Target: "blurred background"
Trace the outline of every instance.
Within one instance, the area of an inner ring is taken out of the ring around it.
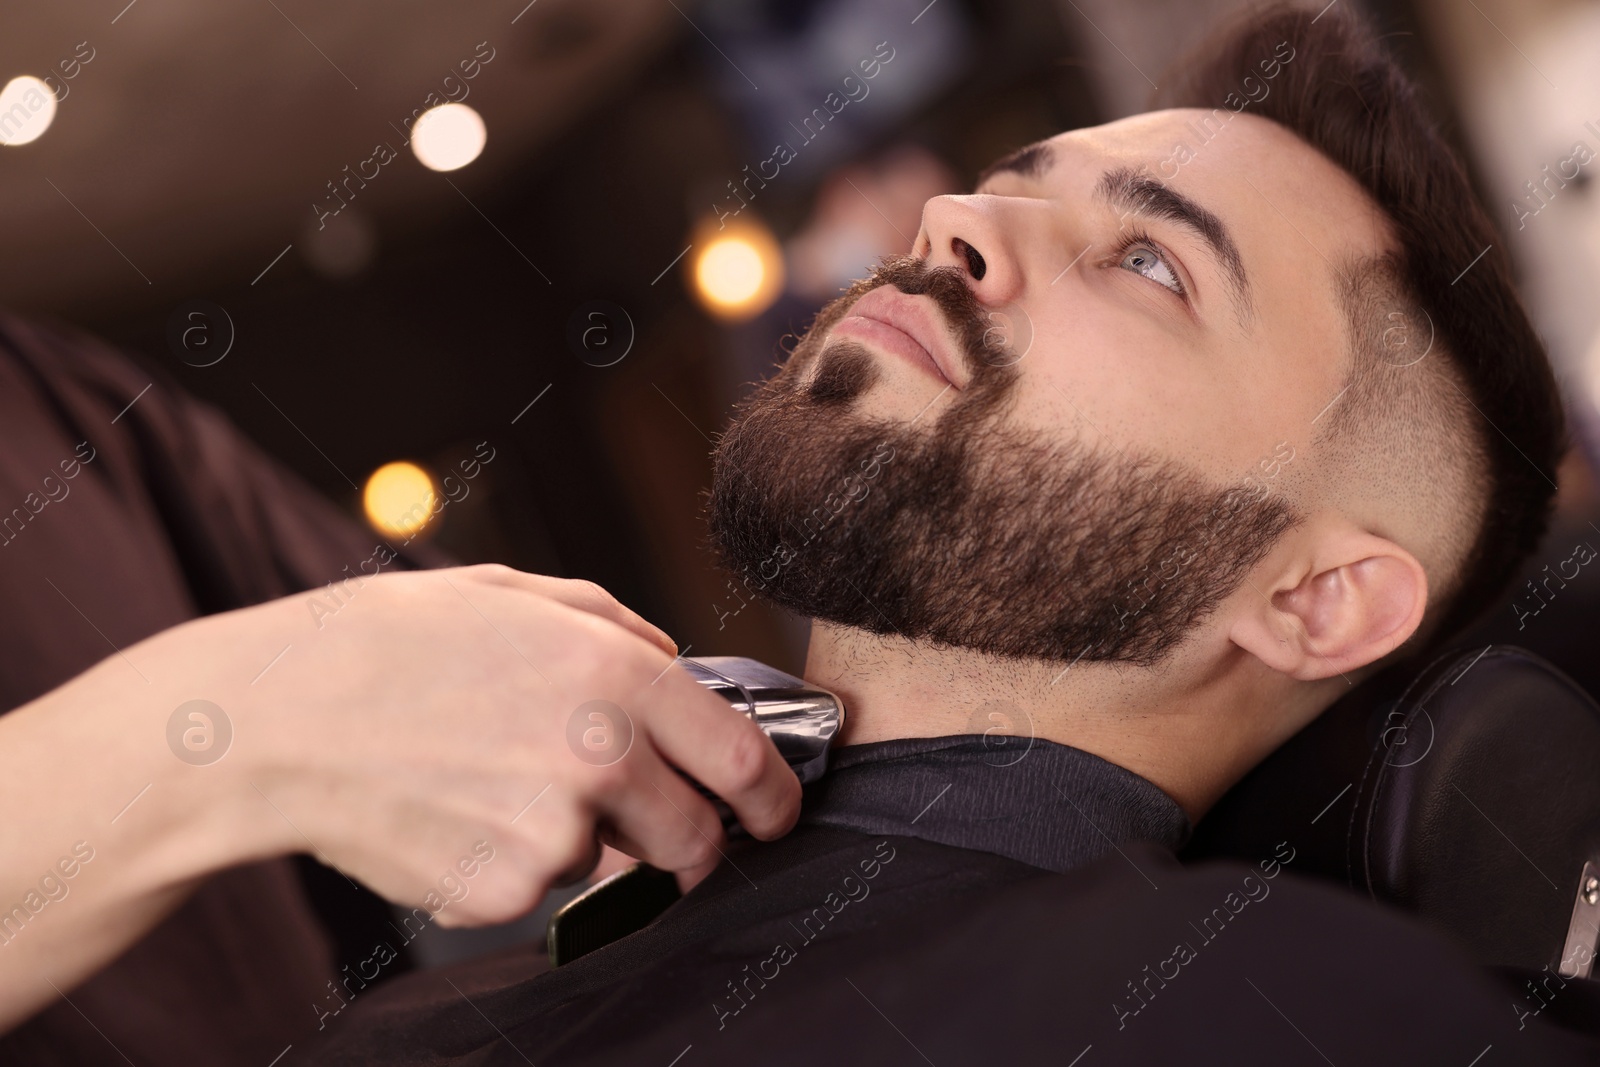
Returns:
[[[711,443],[750,384],[767,373],[819,306],[882,255],[910,248],[927,197],[968,189],[979,168],[1038,137],[1139,112],[1170,60],[1234,6],[1229,0],[503,0],[441,4],[99,0],[10,6],[0,18],[0,305],[89,329],[223,410],[254,440],[354,514],[388,532],[414,533],[459,559],[597,580],[698,654],[747,654],[798,671],[806,637],[801,623],[736,596],[705,553],[701,515]],[[1579,433],[1562,473],[1562,516],[1529,575],[1600,539],[1589,461],[1600,444],[1600,202],[1591,179],[1600,147],[1600,5],[1590,0],[1413,0],[1361,4],[1423,86],[1448,134],[1462,147],[1521,274],[1525,295],[1561,373]],[[1510,641],[1541,651],[1594,691],[1600,683],[1591,648],[1600,581],[1586,570],[1520,630],[1510,602],[1468,641]],[[438,960],[478,951],[513,933],[439,932],[420,952]],[[437,481],[486,442],[494,457],[469,484]],[[427,529],[415,529],[432,493],[451,501]],[[538,916],[513,935],[542,934]]]

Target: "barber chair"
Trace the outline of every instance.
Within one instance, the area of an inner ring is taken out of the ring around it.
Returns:
[[[1186,862],[1225,857],[1256,863],[1285,840],[1295,849],[1294,870],[1332,879],[1375,901],[1400,907],[1450,937],[1519,992],[1530,981],[1544,989],[1560,989],[1549,1001],[1557,1022],[1600,1030],[1600,785],[1600,706],[1558,669],[1524,649],[1495,645],[1446,652],[1422,669],[1403,663],[1360,684],[1251,771],[1201,820],[1180,858]]]

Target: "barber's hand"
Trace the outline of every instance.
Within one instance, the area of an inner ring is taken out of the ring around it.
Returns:
[[[505,921],[530,910],[550,886],[579,878],[596,864],[599,839],[663,869],[696,874],[715,866],[725,838],[716,812],[674,769],[685,771],[725,800],[752,835],[767,840],[789,831],[798,815],[800,785],[765,734],[678,668],[671,639],[591,583],[542,577],[492,565],[371,577],[338,585],[342,607],[324,590],[189,624],[152,639],[150,652],[165,656],[163,675],[182,677],[181,699],[202,697],[218,704],[232,722],[233,742],[226,759],[181,771],[209,803],[231,807],[242,859],[306,850],[403,906],[426,905],[446,925]]]

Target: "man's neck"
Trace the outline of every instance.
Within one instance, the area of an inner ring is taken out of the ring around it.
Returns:
[[[1173,797],[1195,823],[1236,780],[1325,706],[1329,695],[1288,687],[1283,679],[1231,645],[1218,649],[1186,647],[1157,669],[1084,662],[1073,664],[1010,660],[817,622],[813,624],[804,678],[841,696],[848,714],[838,744],[852,745],[903,737],[987,734],[998,744],[1035,737],[1077,747],[1143,776]]]

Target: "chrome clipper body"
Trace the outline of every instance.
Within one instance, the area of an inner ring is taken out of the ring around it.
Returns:
[[[707,657],[680,660],[691,676],[755,722],[767,734],[803,784],[815,781],[826,772],[829,746],[844,723],[844,703],[834,694],[753,659],[738,657]]]

